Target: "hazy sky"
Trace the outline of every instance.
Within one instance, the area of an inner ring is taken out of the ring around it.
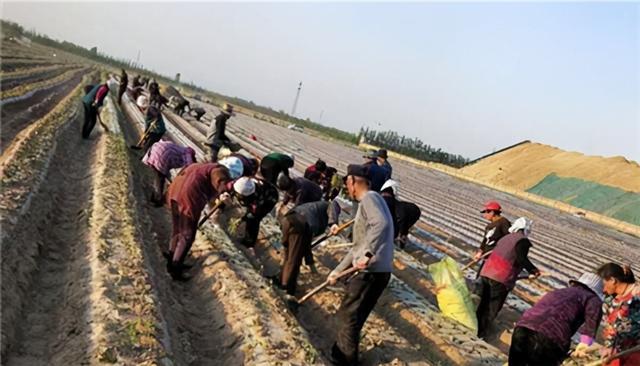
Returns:
[[[395,130],[450,152],[473,158],[526,138],[565,149],[606,156],[621,155],[640,162],[640,6],[634,3],[186,3],[2,3],[2,17],[49,35],[134,61],[139,49],[144,66],[169,75],[181,72],[184,79],[215,91],[290,112],[299,80],[304,82],[296,116],[320,121],[353,132],[364,126]]]

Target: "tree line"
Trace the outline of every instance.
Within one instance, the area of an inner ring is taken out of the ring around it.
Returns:
[[[457,168],[459,168],[469,163],[469,159],[465,158],[464,156],[448,153],[439,148],[435,148],[425,143],[416,137],[410,138],[404,136],[400,136],[397,132],[391,131],[377,131],[366,128],[361,128],[358,137],[359,140],[364,139],[364,142],[394,151],[395,152],[420,160],[445,164]]]

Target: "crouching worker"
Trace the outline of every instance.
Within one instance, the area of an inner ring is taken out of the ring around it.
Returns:
[[[602,317],[602,309],[603,285],[601,279],[595,273],[585,273],[577,280],[572,280],[567,288],[555,290],[546,294],[532,307],[526,311],[516,325],[512,339],[509,354],[509,365],[525,366],[544,365],[552,366],[561,364],[566,357],[571,343],[571,337],[579,330],[581,335],[579,344],[573,355],[582,355],[587,348],[593,343],[599,323]]]
[[[331,357],[334,363],[340,365],[357,365],[360,336],[360,332],[368,316],[374,307],[390,279],[392,269],[394,247],[393,238],[393,224],[390,212],[383,198],[378,193],[369,190],[369,175],[366,167],[361,165],[349,165],[347,171],[346,185],[350,198],[359,201],[353,228],[353,245],[350,251],[340,263],[330,274],[327,279],[330,284],[335,284],[339,273],[353,266],[359,269],[360,273],[350,280],[338,314],[338,327],[337,339],[332,348]],[[336,234],[338,227],[332,226],[331,232]],[[367,254],[374,254],[371,259],[367,259]]]
[[[189,280],[184,274],[184,261],[195,239],[200,216],[206,204],[216,199],[228,202],[230,196],[226,192],[228,184],[231,180],[230,172],[225,166],[215,163],[196,163],[188,166],[178,174],[168,189],[167,202],[171,209],[172,219],[172,234],[168,256],[167,270],[174,280]]]
[[[291,295],[295,295],[298,277],[303,258],[306,258],[306,264],[312,267],[312,271],[316,272],[313,262],[313,257],[311,253],[311,244],[314,236],[322,234],[328,226],[334,225],[338,222],[338,218],[340,213],[340,207],[337,201],[317,201],[299,205],[290,210],[280,220],[282,227],[283,238],[282,243],[284,247],[284,262],[281,271],[278,285],[286,290],[287,294]]]
[[[478,336],[486,339],[490,328],[502,307],[510,291],[514,288],[519,275],[523,269],[537,277],[540,276],[540,272],[531,262],[528,257],[529,250],[533,244],[527,238],[531,230],[531,221],[521,216],[509,229],[510,233],[499,240],[480,272],[481,288],[481,299],[476,312],[478,323]]]
[[[164,184],[166,179],[170,177],[170,170],[187,166],[195,162],[195,152],[192,148],[181,146],[169,141],[159,141],[152,145],[143,158],[142,162],[154,170],[155,174],[153,187],[153,191],[150,197],[150,201],[157,206],[162,206],[164,199]]]
[[[242,244],[248,248],[255,256],[254,248],[256,244],[259,232],[260,223],[273,209],[278,201],[279,197],[278,191],[276,187],[267,181],[255,178],[245,177],[238,178],[233,185],[234,192],[238,200],[243,206],[247,207],[247,211],[242,219],[246,224],[246,232]]]

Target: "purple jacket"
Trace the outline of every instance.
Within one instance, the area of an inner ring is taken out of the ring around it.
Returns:
[[[571,338],[580,327],[580,334],[594,338],[602,316],[602,302],[598,296],[586,287],[579,285],[553,291],[546,294],[532,307],[526,311],[516,325],[538,332],[557,344],[564,349],[569,350]]]

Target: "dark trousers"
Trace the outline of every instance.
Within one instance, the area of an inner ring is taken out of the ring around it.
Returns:
[[[82,129],[82,136],[84,139],[88,139],[90,134],[94,127],[96,123],[98,110],[90,105],[83,103],[84,109],[84,121]]]
[[[259,216],[253,215],[250,217],[245,217],[246,226],[246,230],[245,237],[242,244],[249,248],[255,247],[255,246],[259,232],[260,223],[264,216]]]
[[[215,139],[217,140],[214,140],[213,144],[209,145],[211,156],[211,162],[217,162],[218,160],[218,154],[220,149],[224,146],[228,146],[230,142],[229,140]]]
[[[118,101],[121,105],[122,101],[122,97],[125,92],[126,92],[127,88],[127,86],[126,85],[122,85],[119,87],[118,94]]]
[[[357,365],[360,336],[360,332],[367,318],[390,280],[390,273],[360,273],[349,282],[346,293],[342,301],[340,309],[337,315],[339,329],[337,335],[337,340],[333,346],[331,355],[334,362],[339,365]]]
[[[166,178],[164,174],[159,171],[154,169],[153,190],[151,197],[151,201],[155,203],[161,204],[164,200],[164,186]]]
[[[278,160],[267,158],[261,159],[260,168],[260,172],[264,179],[274,185],[277,183],[277,178],[280,172],[282,172],[288,175],[288,169],[282,170],[282,169]]]
[[[419,207],[413,203],[409,202],[398,201],[396,204],[396,218],[397,216],[399,234],[403,236],[407,236],[412,226],[420,219],[421,211]]]
[[[246,224],[246,230],[245,237],[242,244],[249,247],[254,247],[258,238],[260,223],[264,217],[265,217],[273,210],[279,199],[279,194],[277,188],[273,185],[265,181],[263,188],[264,190],[257,200],[257,206],[255,212],[244,217]]]
[[[485,338],[488,334],[489,330],[497,315],[503,306],[509,292],[509,289],[504,284],[485,277],[480,277],[480,295],[481,299],[476,312],[478,323],[478,336],[481,338]]]
[[[538,332],[522,327],[516,327],[514,331],[509,352],[509,360],[508,364],[511,366],[553,366],[560,365],[566,357],[568,350],[561,349],[557,344]]]
[[[181,267],[195,239],[197,230],[198,220],[179,213],[178,204],[174,201],[171,202],[172,222],[172,235],[170,245],[170,255],[172,255],[172,264],[177,267]]]
[[[304,217],[296,213],[285,215],[282,222],[283,226],[282,230],[283,234],[284,257],[285,259],[281,272],[281,284],[288,294],[294,295],[296,289],[298,277],[303,258],[311,256],[312,259],[311,249],[312,233]]]

